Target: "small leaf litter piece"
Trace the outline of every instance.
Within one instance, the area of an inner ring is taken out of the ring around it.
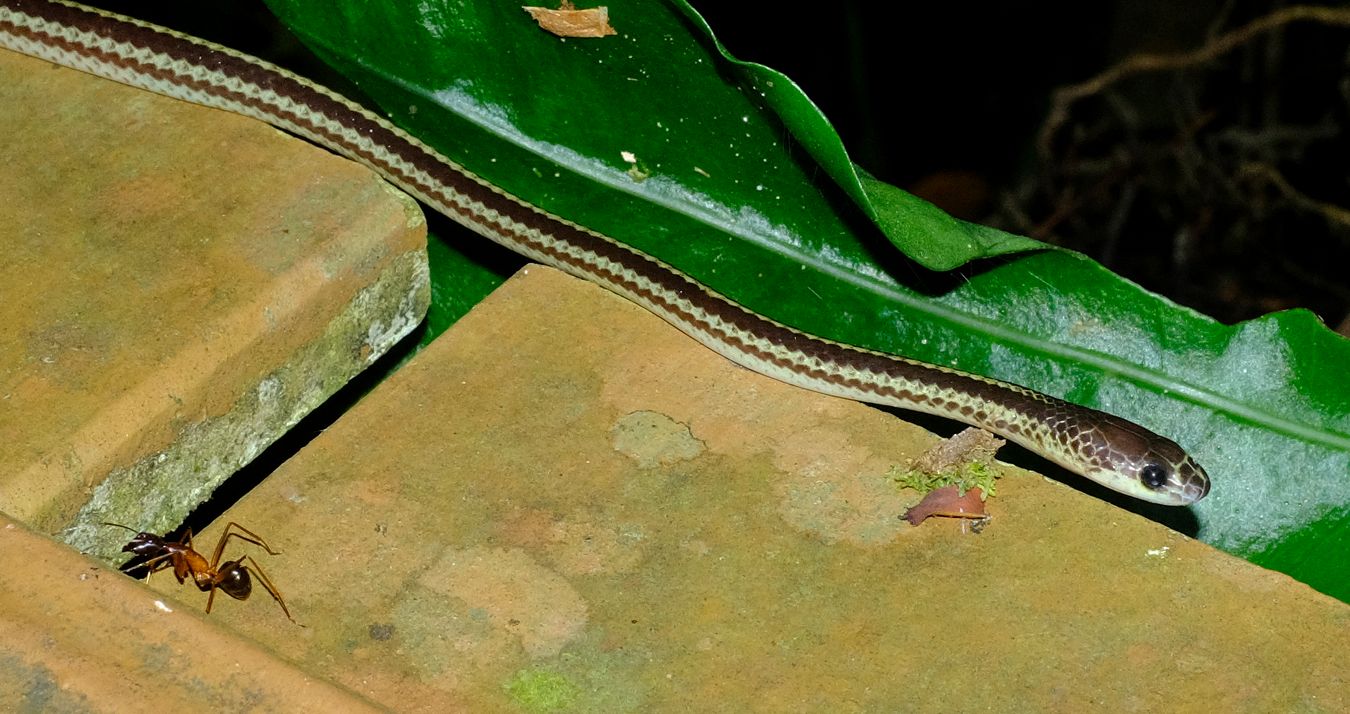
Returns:
[[[982,490],[978,487],[971,488],[962,495],[955,484],[939,488],[928,493],[918,504],[906,511],[903,517],[913,526],[918,526],[929,517],[936,516],[972,519],[988,519]]]
[[[578,10],[569,0],[564,0],[558,10],[540,7],[524,6],[523,9],[531,15],[542,29],[560,37],[595,38],[618,34],[608,22],[608,10],[606,6]]]
[[[916,459],[908,470],[892,469],[892,476],[899,484],[925,494],[922,500],[901,516],[915,527],[932,516],[972,519],[977,532],[988,519],[984,503],[987,496],[994,493],[997,470],[994,466],[994,454],[1005,442],[992,434],[976,428],[969,428],[939,443]]]

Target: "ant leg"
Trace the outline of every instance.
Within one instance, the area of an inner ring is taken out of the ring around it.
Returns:
[[[235,537],[263,548],[269,555],[280,555],[280,551],[274,551],[260,536],[235,522],[231,521],[226,526],[218,542],[211,561],[211,567],[216,568],[229,537]],[[235,532],[230,529],[235,529],[241,532]]]
[[[213,605],[214,597],[216,593],[217,588],[213,584],[209,590],[208,601],[206,609],[206,613],[210,614]]]
[[[250,530],[242,526],[236,522],[231,521],[227,525],[227,530],[232,527],[236,530],[248,535],[246,536],[236,532],[231,534],[236,537],[262,547],[269,555],[280,555],[281,551],[275,551],[267,544],[263,538]]]
[[[150,577],[153,573],[171,566],[174,553],[170,552],[150,558],[136,566],[147,568],[145,580],[148,583]]]
[[[291,614],[282,596],[272,583],[270,579],[255,559],[250,556],[245,555],[238,562],[242,565],[244,560],[250,561],[253,572],[257,575],[259,580],[272,597],[276,600],[286,615],[293,623],[298,624]]]

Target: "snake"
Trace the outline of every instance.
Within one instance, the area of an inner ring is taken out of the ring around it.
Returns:
[[[1107,488],[1148,502],[1178,506],[1192,504],[1209,493],[1210,479],[1200,465],[1178,444],[1130,421],[1016,385],[938,365],[857,347],[811,335],[744,307],[661,260],[538,207],[467,170],[382,117],[335,92],[274,65],[226,47],[131,18],[59,0],[0,0],[0,47],[59,65],[184,101],[258,119],[369,167],[395,186],[461,225],[526,257],[602,286],[653,313],[715,352],[752,371],[814,392],[945,417],[992,432]]]

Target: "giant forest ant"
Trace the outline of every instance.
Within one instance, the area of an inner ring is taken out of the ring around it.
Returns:
[[[263,548],[268,554],[277,555],[260,536],[234,522],[229,522],[217,543],[213,556],[209,561],[194,549],[190,527],[177,542],[148,532],[140,532],[121,524],[106,522],[103,524],[124,529],[136,534],[121,550],[144,560],[138,564],[147,568],[146,581],[155,572],[172,566],[178,582],[183,583],[189,575],[200,590],[209,594],[206,612],[210,613],[216,591],[219,590],[238,600],[246,600],[252,592],[251,572],[257,575],[258,579],[291,621],[295,622],[284,600],[258,563],[249,555],[219,564],[227,539],[235,537]]]

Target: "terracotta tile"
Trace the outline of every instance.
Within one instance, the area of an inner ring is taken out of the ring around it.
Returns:
[[[7,574],[0,586],[0,709],[17,712],[282,711],[378,711],[352,693],[280,661],[265,650],[206,621],[199,612],[155,599],[143,586],[0,514],[0,572]]]
[[[933,521],[915,529],[899,518],[918,496],[897,489],[886,473],[932,446],[937,437],[879,410],[793,388],[733,366],[654,317],[590,285],[537,266],[511,280],[225,515],[263,534],[282,555],[232,545],[225,557],[253,552],[307,628],[294,627],[266,596],[217,603],[213,617],[307,669],[399,711],[753,711],[1238,711],[1347,710],[1350,609],[1278,574],[1255,567],[1057,483],[1007,466],[983,533],[971,534],[962,521]],[[158,575],[156,588],[200,608],[205,596]]]
[[[105,519],[154,529],[177,523],[218,484],[418,324],[428,302],[424,221],[416,204],[377,179],[371,172],[255,121],[189,105],[0,50],[0,231],[0,510],[86,549],[115,546],[121,534],[96,525]]]

